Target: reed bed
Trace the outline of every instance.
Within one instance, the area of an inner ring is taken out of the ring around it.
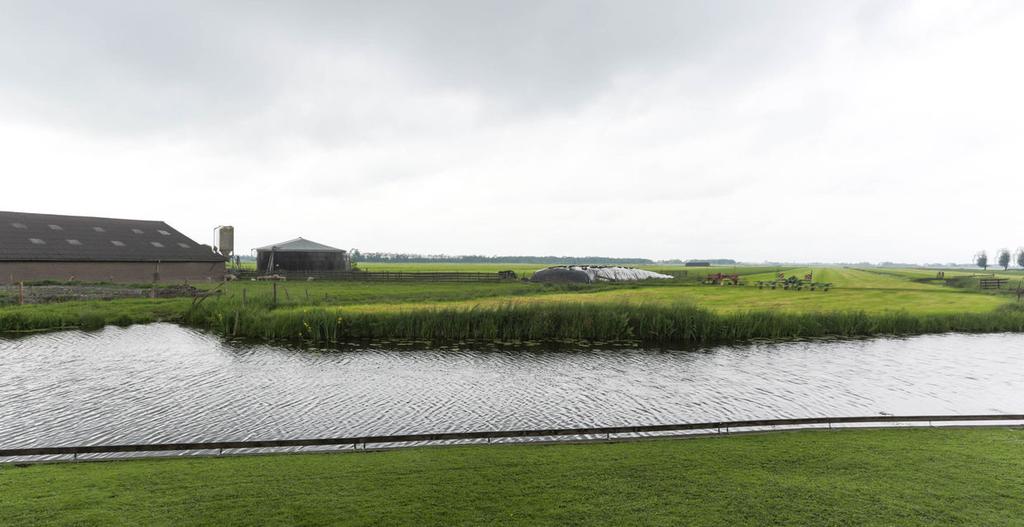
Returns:
[[[163,321],[179,322],[183,320],[191,301],[180,299],[128,299],[113,301],[85,301],[19,306],[0,309],[0,333],[12,333],[35,332],[73,328],[88,330],[99,329],[107,325],[123,326]]]
[[[690,304],[509,303],[497,306],[374,312],[347,312],[331,307],[274,308],[264,305],[221,301],[207,303],[190,311],[183,317],[185,323],[212,330],[226,336],[274,341],[285,340],[323,345],[365,339],[404,339],[436,342],[481,341],[624,341],[685,346],[732,343],[761,339],[784,340],[817,337],[851,337],[881,335],[908,335],[950,332],[1024,332],[1024,310],[1004,309],[989,313],[941,314],[922,315],[902,312],[874,314],[856,311],[842,312],[794,313],[755,311],[721,314]]]
[[[247,301],[234,295],[194,304],[188,299],[145,299],[110,302],[79,302],[30,306],[0,311],[0,332],[9,333],[44,331],[70,328],[97,329],[107,325],[125,325],[163,321],[175,322],[210,330],[227,337],[324,345],[363,340],[414,340],[440,343],[466,341],[569,341],[632,342],[680,346],[695,346],[760,340],[786,340],[817,337],[849,337],[957,332],[1024,332],[1024,309],[1012,303],[994,311],[979,313],[931,314],[904,312],[827,311],[798,313],[752,309],[748,311],[720,313],[689,303],[512,302],[471,307],[412,308],[361,312],[331,305],[275,305],[270,297],[250,297]]]

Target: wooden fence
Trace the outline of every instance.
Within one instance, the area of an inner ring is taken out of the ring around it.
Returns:
[[[495,439],[534,438],[576,436],[597,436],[600,441],[631,439],[619,435],[632,434],[696,431],[720,433],[746,429],[784,426],[789,427],[832,426],[856,424],[925,423],[930,427],[935,423],[964,422],[1024,422],[1024,414],[990,414],[985,415],[937,415],[826,417],[709,422],[637,426],[569,428],[412,434],[327,438],[167,443],[17,448],[0,449],[0,457],[68,455],[115,453],[215,450],[221,453],[226,449],[245,449],[323,446],[349,446],[366,448],[369,444],[436,442],[459,440],[485,440],[489,443]]]
[[[1004,278],[980,278],[979,281],[979,285],[981,289],[1000,289],[1008,283],[1008,279]]]

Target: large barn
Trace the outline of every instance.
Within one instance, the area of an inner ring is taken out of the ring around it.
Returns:
[[[197,243],[162,221],[152,221],[12,212],[0,212],[0,282],[52,280],[67,281],[98,281],[124,283],[172,282],[190,280],[224,279],[226,259],[213,251],[210,246]]]
[[[257,248],[257,265],[259,272],[267,274],[282,272],[341,271],[351,271],[351,261],[346,251],[332,247],[299,237],[295,239],[280,243]]]

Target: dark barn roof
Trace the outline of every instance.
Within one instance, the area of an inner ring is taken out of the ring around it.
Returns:
[[[299,237],[288,241],[262,247],[255,249],[258,251],[290,252],[346,252],[343,250],[332,247]]]
[[[12,212],[0,211],[0,261],[41,261],[196,262],[218,262],[226,259],[213,252],[211,247],[197,243],[162,221],[150,221]]]

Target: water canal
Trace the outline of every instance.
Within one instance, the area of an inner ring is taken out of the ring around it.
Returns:
[[[166,323],[86,332],[70,331],[0,339],[0,447],[19,447],[148,442],[234,440],[538,428],[656,424],[737,419],[893,414],[1011,413],[1024,411],[1024,334],[946,335],[858,340],[761,343],[694,350],[617,349],[399,349],[368,346],[341,350],[320,350],[227,341],[207,333]]]

